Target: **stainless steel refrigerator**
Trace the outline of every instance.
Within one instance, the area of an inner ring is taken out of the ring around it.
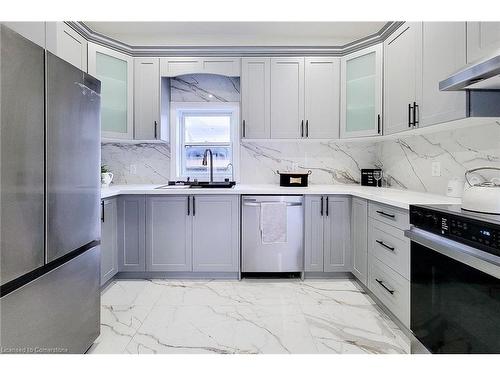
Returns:
[[[0,29],[0,209],[0,353],[84,353],[99,334],[100,318],[100,293],[99,289],[100,267],[100,82],[2,25]]]

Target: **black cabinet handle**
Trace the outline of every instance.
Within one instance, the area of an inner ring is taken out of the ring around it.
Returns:
[[[303,139],[304,135],[304,120],[302,120],[301,123],[301,136]]]
[[[389,214],[382,211],[375,211],[381,215],[391,218],[395,218],[395,215],[393,214]]]
[[[244,119],[242,122],[242,128],[243,138],[247,137],[246,136],[246,123]]]
[[[377,119],[377,128],[378,134],[381,134],[381,116],[382,115],[378,114]]]
[[[192,213],[193,211],[193,216],[195,216],[195,196],[193,196],[192,199],[193,206]]]
[[[187,200],[187,216],[191,215],[190,214],[190,198],[188,195]]]
[[[308,120],[306,120],[306,137],[307,139],[309,135],[309,131]]]
[[[386,248],[390,250],[390,251],[394,251],[395,249],[395,248],[390,246],[386,244],[382,241],[380,240],[376,240],[377,243]]]
[[[157,139],[157,134],[158,136],[157,129],[157,121],[154,121],[154,138]]]
[[[419,122],[418,117],[418,107],[419,107],[417,103],[415,101],[413,104],[413,125],[414,127],[418,127]]]
[[[412,115],[412,105],[410,104],[408,104],[408,127],[411,127],[412,125],[411,117]]]
[[[326,216],[329,216],[329,208],[328,199],[329,199],[327,195],[326,200]]]
[[[393,295],[395,291],[390,289],[384,284],[382,280],[376,279],[375,279],[384,289],[392,295]]]
[[[105,216],[104,201],[101,201],[101,222],[104,222],[105,220]]]
[[[320,213],[322,217],[323,215],[323,204],[324,198],[323,196],[322,195],[321,200]]]

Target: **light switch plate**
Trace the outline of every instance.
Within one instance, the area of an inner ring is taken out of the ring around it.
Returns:
[[[441,176],[441,163],[439,162],[432,162],[431,169],[432,176],[437,177]]]

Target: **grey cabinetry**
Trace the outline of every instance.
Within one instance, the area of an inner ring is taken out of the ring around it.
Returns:
[[[160,81],[159,58],[134,58],[134,133],[135,139],[148,140],[160,139]]]
[[[118,198],[118,215],[119,219],[118,232],[118,260],[119,264],[118,268],[119,272],[128,271],[138,272],[145,271],[145,197],[142,195],[125,195]]]
[[[500,49],[500,22],[467,22],[467,63],[471,63],[475,61],[492,55]]]
[[[347,272],[351,271],[350,235],[350,198],[342,196],[306,196],[305,205],[305,271],[310,272]]]
[[[368,246],[368,204],[366,200],[358,198],[352,198],[351,225],[352,262],[352,270],[357,279],[361,281],[365,285],[367,285]]]
[[[146,209],[146,271],[192,271],[191,232],[191,217],[188,211],[189,196],[153,196],[147,198]]]
[[[422,22],[408,22],[403,25],[384,42],[384,134],[390,134],[407,130],[415,126],[418,120],[418,107],[421,95],[421,85],[420,83],[422,66],[421,61],[422,47],[421,49],[422,27]]]
[[[239,201],[238,196],[214,195],[210,196],[192,196],[193,205],[192,216],[193,250],[193,271],[198,272],[237,272],[239,263]]]
[[[118,257],[117,216],[117,198],[112,198],[110,199],[106,199],[101,202],[102,206],[101,219],[101,286],[111,279],[118,271]]]

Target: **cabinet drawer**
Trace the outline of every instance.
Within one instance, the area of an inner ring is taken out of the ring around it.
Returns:
[[[409,280],[409,275],[410,261],[409,257],[410,251],[410,242],[408,238],[404,237],[404,232],[401,230],[379,221],[370,218],[369,222],[368,237],[368,246],[370,254],[374,256],[397,272],[405,278]]]
[[[404,278],[396,272],[373,256],[370,255],[369,266],[369,274],[368,287],[381,302],[407,327],[409,327],[410,315],[409,305],[410,301],[410,286],[409,281]]]
[[[409,228],[409,215],[407,210],[402,209],[377,203],[373,202],[369,202],[369,217],[376,219],[400,229],[405,230]]]

